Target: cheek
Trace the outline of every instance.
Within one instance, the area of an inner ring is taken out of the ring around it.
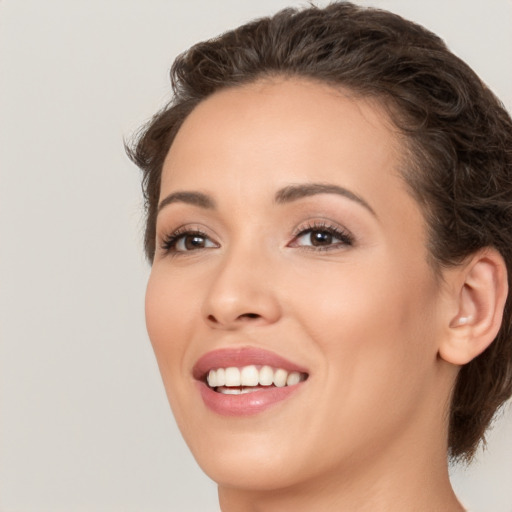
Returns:
[[[339,386],[346,386],[355,389],[374,387],[379,394],[379,387],[386,383],[388,388],[394,386],[401,388],[405,379],[409,381],[420,380],[434,367],[437,350],[432,327],[437,303],[437,295],[435,282],[422,261],[416,265],[397,263],[384,255],[377,260],[380,264],[368,265],[359,262],[323,272],[311,272],[307,281],[303,280],[294,294],[296,308],[301,312],[296,316],[302,319],[302,327],[331,361],[332,374],[330,378],[339,381]],[[313,303],[315,315],[310,314]]]
[[[168,400],[178,425],[183,432],[193,429],[187,405],[189,405],[191,374],[187,369],[186,360],[194,328],[197,324],[197,317],[191,318],[195,311],[193,304],[197,302],[192,293],[193,289],[189,285],[178,278],[171,276],[163,269],[154,266],[149,279],[146,292],[145,304],[146,324],[149,337],[151,341]]]
[[[191,293],[184,293],[179,283],[154,267],[151,273],[146,290],[145,305],[146,327],[165,383],[171,375],[180,375],[181,365],[186,348],[186,340],[190,338],[190,332],[193,322],[188,321],[192,308],[189,299]]]
[[[325,265],[312,266],[303,272],[300,279],[288,279],[296,282],[294,294],[297,304],[303,308],[304,314],[302,315],[327,333],[338,334],[349,341],[348,330],[354,335],[358,332],[379,332],[377,338],[382,339],[392,332],[394,339],[400,331],[405,335],[418,326],[427,322],[438,300],[438,286],[429,268],[422,251],[404,248],[388,247],[388,243],[375,248],[367,248],[349,253],[344,261]],[[373,338],[368,338],[366,343],[372,343]]]
[[[435,303],[433,290],[427,280],[410,287],[406,276],[401,277],[400,273],[382,274],[367,267],[365,272],[331,273],[330,280],[323,283],[323,293],[309,293],[301,304],[302,327],[315,342],[326,363],[320,376],[322,393],[311,406],[319,410],[329,411],[329,425],[325,426],[325,418],[311,419],[316,425],[313,430],[328,430],[335,437],[341,432],[357,446],[362,432],[364,438],[377,444],[384,439],[391,439],[398,429],[418,413],[420,404],[424,404],[435,377],[436,357],[435,339],[428,325]],[[372,431],[377,417],[380,427],[379,435]],[[315,303],[315,315],[311,315],[310,306]],[[317,274],[316,285],[322,283]]]

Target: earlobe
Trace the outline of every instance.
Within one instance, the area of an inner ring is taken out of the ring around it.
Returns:
[[[494,340],[500,329],[508,289],[506,265],[499,252],[491,248],[487,248],[478,252],[470,258],[468,262],[456,270],[454,278],[456,282],[451,299],[456,306],[451,310],[457,312],[448,319],[448,329],[447,334],[441,342],[439,349],[439,354],[441,358],[450,363],[457,365],[463,365],[469,362],[485,350]]]

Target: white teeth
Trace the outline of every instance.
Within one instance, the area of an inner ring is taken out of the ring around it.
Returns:
[[[260,369],[259,374],[259,381],[260,385],[267,386],[269,386],[273,384],[274,371],[271,367],[267,366],[264,366]]]
[[[220,368],[216,370],[216,386],[221,386],[225,386],[226,384],[225,370],[224,368]],[[215,387],[215,386],[211,386],[211,387]]]
[[[301,377],[299,372],[290,372],[288,376],[286,381],[286,385],[289,386],[295,385],[299,383],[301,381]]]
[[[228,394],[235,395],[241,394],[241,389],[240,387],[236,388],[229,388],[223,387],[218,391],[224,394]]]
[[[217,388],[217,391],[228,394],[238,394],[250,392],[262,389],[257,386],[273,386],[280,387],[296,385],[307,377],[305,375],[295,371],[289,372],[280,368],[275,369],[267,365],[263,366],[258,370],[257,366],[253,365],[249,365],[241,368],[234,367],[211,369],[207,376],[207,382],[210,388]]]
[[[216,371],[212,369],[209,373],[207,378],[208,384],[211,387],[216,387],[218,386],[217,381],[217,373]]]
[[[258,391],[262,388],[256,387],[238,387],[232,388],[226,387],[222,386],[224,387],[220,387],[216,390],[220,393],[225,394],[237,395],[240,394],[245,394],[257,391]]]
[[[275,386],[278,387],[284,387],[286,384],[288,373],[286,370],[282,369],[277,369],[274,373],[274,377],[273,381]]]
[[[241,392],[241,394],[245,394],[257,391],[258,391],[262,388],[260,388],[257,386],[255,387],[246,387],[240,388]]]
[[[252,365],[248,366],[242,368],[241,372],[241,386],[257,386],[259,383],[259,372],[256,366]]]
[[[240,371],[238,368],[234,367],[230,367],[225,369],[225,386],[229,386],[234,387],[239,386],[241,385],[240,376]]]

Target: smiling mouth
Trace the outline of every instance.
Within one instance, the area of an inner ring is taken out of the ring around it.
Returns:
[[[239,367],[231,367],[211,369],[204,379],[209,388],[218,393],[230,395],[235,395],[251,393],[276,388],[280,388],[294,386],[304,381],[308,378],[308,374],[296,371],[288,371],[282,368],[276,368],[266,365],[261,366],[253,365]]]

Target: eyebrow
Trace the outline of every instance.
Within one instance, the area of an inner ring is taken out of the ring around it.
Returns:
[[[200,192],[190,191],[179,191],[170,194],[161,201],[158,206],[158,212],[162,210],[166,206],[173,203],[180,203],[178,202],[189,204],[203,208],[208,209],[214,209],[216,206],[214,201],[211,197],[206,194]]]
[[[348,189],[333,184],[317,183],[307,183],[287,186],[279,190],[275,196],[275,202],[278,204],[283,204],[295,201],[307,197],[320,194],[337,194],[349,199],[363,206],[375,216],[376,214],[372,207],[362,198]]]
[[[375,216],[376,215],[373,209],[364,199],[347,189],[334,184],[316,183],[289,185],[276,192],[274,201],[278,204],[286,204],[303,198],[321,194],[337,194],[349,199],[363,206]],[[216,204],[212,197],[204,193],[193,191],[177,191],[166,196],[158,205],[158,212],[168,205],[174,203],[186,203],[206,209],[216,209]]]

